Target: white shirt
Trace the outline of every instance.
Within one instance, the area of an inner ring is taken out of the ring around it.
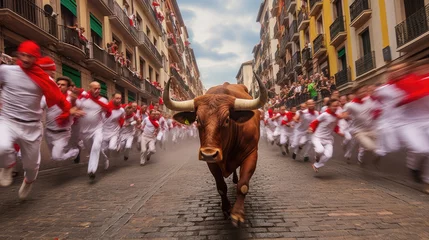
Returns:
[[[138,118],[139,117],[135,116],[124,120],[124,125],[121,129],[120,132],[121,138],[132,137],[134,136],[135,132],[135,126],[137,122]]]
[[[320,111],[320,113],[324,113],[327,109],[327,106],[326,105],[322,107]]]
[[[307,108],[306,110],[298,111],[296,115],[297,117],[298,115],[300,122],[297,124],[295,129],[300,132],[305,132],[308,130],[310,123],[316,119],[319,115],[319,113],[318,111],[314,111],[314,114],[310,114]]]
[[[318,137],[316,138],[327,140],[332,140],[333,142],[333,138],[332,134],[337,125],[339,119],[331,114],[327,112],[324,112],[317,117],[317,121],[319,121],[319,124],[314,133],[313,137]]]
[[[83,110],[86,114],[83,116],[79,118],[80,132],[85,134],[86,133],[92,133],[99,129],[103,127],[103,120],[105,112],[102,107],[95,102],[93,101],[89,98],[84,98],[80,99],[77,99],[76,104],[77,107]],[[102,97],[98,100],[106,104],[108,103],[107,99],[106,99]]]
[[[17,65],[0,65],[0,84],[2,87],[1,101],[2,105],[1,116],[11,119],[12,118],[16,118],[28,121],[34,121],[41,120],[43,111],[40,105],[43,93],[40,87],[34,83],[32,79]]]
[[[121,127],[119,123],[119,119],[124,116],[125,112],[126,111],[122,108],[119,109],[113,110],[112,109],[112,114],[107,118],[104,119],[103,128],[103,138],[107,140],[111,138],[116,135],[119,135],[119,132]]]
[[[344,111],[348,113],[351,119],[349,123],[349,130],[351,134],[352,134],[363,131],[368,131],[372,130],[374,124],[372,120],[373,118],[374,103],[370,100],[366,99],[367,100],[363,100],[363,103],[350,102],[344,105]]]
[[[143,125],[143,135],[147,137],[153,138],[156,137],[157,131],[159,129],[156,129],[149,119],[150,118],[145,118],[142,123]]]
[[[405,122],[403,113],[404,109],[402,105],[402,107],[396,107],[396,103],[397,104],[405,97],[406,93],[401,90],[394,85],[390,84],[386,84],[377,88],[372,95],[381,101],[379,106],[381,111],[382,111],[380,117],[376,120],[378,127],[384,128],[389,127],[402,126]]]
[[[57,131],[62,130],[66,130],[70,129],[72,124],[73,124],[73,119],[71,116],[68,122],[63,126],[59,126],[56,121],[56,119],[63,111],[56,105],[53,106],[47,109],[47,105],[45,96],[43,96],[40,105],[41,108],[46,110],[46,126],[45,124],[46,129],[51,130]],[[66,98],[68,102],[72,102],[70,96],[66,96],[68,97]]]

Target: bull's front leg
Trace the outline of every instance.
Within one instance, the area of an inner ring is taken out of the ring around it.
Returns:
[[[243,162],[240,168],[240,178],[237,185],[237,199],[233,207],[231,212],[231,216],[232,222],[234,226],[238,226],[239,223],[244,223],[245,216],[244,207],[244,203],[245,197],[249,190],[249,183],[252,176],[256,168],[257,160],[257,151],[255,151],[247,157]]]
[[[221,171],[220,167],[216,164],[209,163],[207,164],[208,166],[210,171],[214,177],[215,179],[217,189],[219,194],[220,194],[222,203],[222,211],[224,215],[225,219],[229,218],[231,209],[231,205],[229,200],[227,196],[227,186],[223,177],[222,171]]]

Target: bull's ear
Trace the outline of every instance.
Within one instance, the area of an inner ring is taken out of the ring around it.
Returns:
[[[231,111],[230,114],[230,118],[236,122],[239,123],[243,123],[249,120],[254,116],[254,112],[252,111]]]
[[[196,118],[196,113],[194,112],[182,112],[175,114],[173,117],[176,121],[182,124],[186,124],[186,125],[190,124],[194,122]]]

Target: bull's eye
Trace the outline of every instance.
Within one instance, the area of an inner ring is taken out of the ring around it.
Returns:
[[[225,121],[225,126],[229,125],[229,122],[230,120],[228,116]]]

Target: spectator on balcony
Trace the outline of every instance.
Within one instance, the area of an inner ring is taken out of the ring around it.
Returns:
[[[335,77],[333,76],[331,76],[330,79],[330,91],[333,92],[335,90],[337,90],[335,81]]]
[[[320,92],[322,96],[322,98],[329,97],[331,93],[330,92],[328,79],[325,77],[324,76],[320,82],[319,81],[320,85],[319,83]]]
[[[81,27],[80,27],[78,31],[80,43],[85,46],[87,45],[88,41],[88,39],[82,34],[85,32],[85,28]]]
[[[316,85],[313,79],[311,80],[310,81],[310,82],[308,86],[308,91],[310,95],[310,98],[314,100],[315,101],[317,101],[318,97],[318,94]]]

